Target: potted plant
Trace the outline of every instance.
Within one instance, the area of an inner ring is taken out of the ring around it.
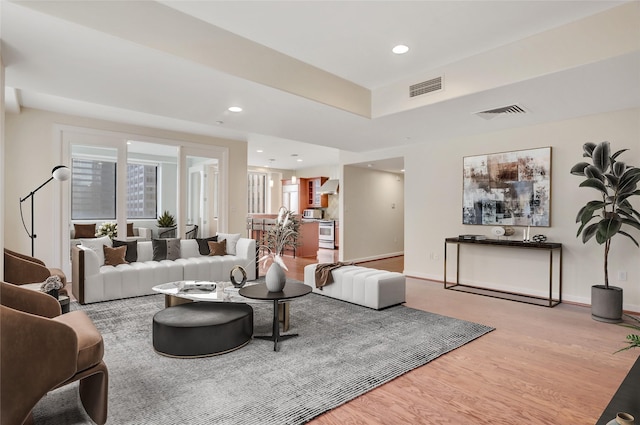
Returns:
[[[168,230],[173,230],[176,226],[175,217],[171,214],[170,214],[168,210],[165,210],[162,215],[158,216],[157,225],[159,229],[159,237],[165,236],[168,232]],[[171,236],[173,235],[168,235]]]
[[[598,193],[598,199],[590,201],[579,210],[575,221],[580,224],[576,237],[582,236],[583,244],[592,239],[604,247],[604,284],[592,285],[592,317],[596,320],[615,323],[622,322],[622,288],[609,285],[608,260],[612,238],[618,234],[628,238],[638,247],[638,242],[629,231],[640,230],[640,213],[632,207],[630,199],[640,194],[637,188],[640,181],[640,169],[626,164],[617,158],[628,149],[621,150],[612,154],[609,142],[604,141],[599,144],[587,143],[583,146],[583,157],[591,159],[591,163],[587,162],[580,162],[571,169],[571,174],[586,177],[579,186],[595,189]]]
[[[263,234],[261,246],[269,252],[258,260],[265,268],[268,261],[273,261],[265,277],[265,282],[270,292],[277,292],[282,290],[287,280],[283,270],[288,270],[282,258],[282,254],[287,246],[294,247],[298,245],[299,229],[300,223],[293,213],[284,207],[281,207],[274,224]]]
[[[640,334],[630,334],[626,336],[627,341],[624,341],[629,345],[625,347],[620,349],[615,353],[635,348],[640,348]],[[621,325],[635,330],[636,331],[640,331],[640,319],[629,315],[625,315],[637,323],[635,324],[625,324]]]

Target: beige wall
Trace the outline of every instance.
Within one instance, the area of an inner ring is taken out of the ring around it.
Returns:
[[[7,180],[5,191],[4,243],[6,247],[25,253],[30,253],[30,241],[20,221],[19,200],[50,177],[50,171],[55,165],[67,162],[62,160],[59,143],[55,139],[55,125],[65,125],[125,133],[133,135],[182,141],[204,145],[225,147],[229,148],[229,177],[228,200],[227,211],[229,232],[246,234],[245,223],[247,207],[246,177],[247,169],[247,143],[199,135],[167,131],[48,112],[46,111],[23,108],[20,114],[6,114],[6,150],[4,175]],[[35,227],[37,236],[36,245],[36,256],[53,266],[59,244],[55,236],[60,224],[55,222],[52,208],[56,205],[55,196],[60,191],[54,186],[66,183],[53,181],[37,193],[35,198],[36,218]],[[25,216],[28,220],[30,208],[29,202],[24,202]]]
[[[353,166],[345,166],[343,170],[343,184],[340,190],[340,198],[343,205],[340,223],[340,259],[349,261],[373,259],[402,254],[405,244],[404,212],[405,204],[405,192],[403,176],[390,173]]]
[[[413,147],[405,152],[406,185],[405,210],[405,272],[409,275],[438,280],[443,279],[443,244],[445,238],[469,233],[489,235],[491,226],[462,225],[462,162],[464,156],[552,146],[552,207],[551,228],[535,228],[535,233],[545,234],[550,242],[561,242],[564,248],[563,299],[590,304],[590,286],[603,282],[603,247],[590,242],[586,245],[576,238],[577,227],[575,217],[580,207],[595,196],[594,190],[578,187],[581,179],[569,173],[571,167],[582,160],[582,145],[586,142],[611,141],[613,149],[630,148],[621,158],[630,164],[640,167],[640,108],[583,117],[565,121],[455,139]],[[546,254],[537,254],[529,250],[503,249],[474,249],[463,252],[461,277],[463,281],[490,285],[513,290],[544,294],[548,275]],[[625,289],[624,307],[640,312],[640,250],[627,239],[617,235],[614,239],[610,255],[610,283]],[[628,281],[617,281],[618,271],[627,271]],[[521,229],[517,228],[515,238],[522,238]],[[640,210],[640,203],[634,199],[634,207]]]

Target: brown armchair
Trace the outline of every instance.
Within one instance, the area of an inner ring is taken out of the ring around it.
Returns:
[[[4,248],[4,280],[9,283],[12,283],[17,285],[44,282],[49,276],[58,276],[63,284],[63,289],[59,292],[63,295],[67,295],[66,289],[64,289],[67,282],[65,274],[62,270],[55,268],[47,268],[44,262],[36,258],[13,251]]]
[[[49,391],[80,380],[79,390],[81,401],[88,415],[98,424],[105,424],[107,417],[108,371],[103,359],[104,347],[102,337],[89,317],[82,311],[75,311],[62,315],[59,303],[49,295],[0,281],[0,377],[0,424],[31,424],[33,419],[31,411],[40,399]]]

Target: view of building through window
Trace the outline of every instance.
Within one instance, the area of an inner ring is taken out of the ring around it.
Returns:
[[[108,160],[73,158],[72,163],[71,196],[71,220],[97,219],[116,220],[116,163]],[[157,165],[152,165],[129,163],[127,167],[127,218],[155,218],[157,202]]]

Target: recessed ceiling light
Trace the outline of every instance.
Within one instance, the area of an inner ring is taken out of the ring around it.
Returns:
[[[371,168],[372,166],[373,168],[373,164],[369,163],[368,165],[367,163],[367,167]]]
[[[263,150],[261,149],[257,149],[256,152],[259,153],[263,153]]]
[[[405,172],[405,169],[403,169],[399,170],[403,173]]]
[[[410,48],[405,45],[398,45],[394,47],[393,46],[392,52],[396,54],[403,54],[408,52]]]
[[[237,106],[232,106],[227,109],[231,112],[242,112],[243,109],[241,107]]]
[[[299,162],[303,162],[303,159],[298,158],[296,161]]]

